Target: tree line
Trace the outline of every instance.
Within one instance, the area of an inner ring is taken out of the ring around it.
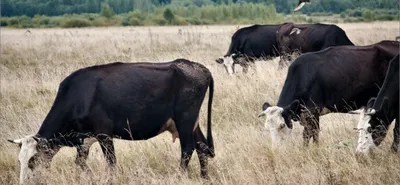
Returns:
[[[274,5],[278,13],[289,14],[293,9],[298,1],[296,0],[45,0],[1,0],[1,16],[20,16],[25,15],[31,17],[38,15],[55,16],[67,14],[96,13],[101,11],[102,4],[106,4],[110,6],[113,11],[117,14],[126,13],[137,10],[149,12],[155,12],[159,6],[180,7],[194,7],[213,6],[239,4],[243,4],[250,3],[268,6],[269,5]],[[309,14],[317,12],[334,13],[339,13],[353,9],[375,9],[398,10],[399,6],[399,0],[313,0],[311,4],[306,5],[301,11],[302,13]]]
[[[271,24],[287,22],[287,21],[312,23],[319,22],[332,22],[336,21],[351,22],[355,22],[381,20],[399,20],[398,7],[399,2],[391,0],[379,0],[373,1],[365,0],[361,2],[357,0],[312,0],[312,3],[307,5],[302,8],[300,13],[291,13],[298,0],[49,0],[45,1],[41,0],[1,0],[1,9],[0,26],[5,26],[19,28],[24,28],[41,27],[45,28],[54,27],[79,27],[102,26],[127,26],[150,25],[182,25],[229,24]],[[284,16],[290,13],[290,16]]]

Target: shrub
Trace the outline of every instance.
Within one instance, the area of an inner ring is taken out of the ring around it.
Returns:
[[[167,24],[167,20],[166,20],[162,18],[154,18],[153,21],[155,23],[158,25],[166,25]]]
[[[367,20],[374,20],[374,13],[373,12],[369,10],[365,10],[363,13],[363,17]]]
[[[92,21],[92,25],[95,26],[108,26],[108,23],[107,18],[103,17],[99,17],[97,18]]]
[[[88,27],[92,25],[91,22],[85,19],[79,18],[73,18],[69,19],[63,22],[64,23],[60,26],[65,28],[82,27]]]
[[[0,22],[0,26],[4,26],[4,27],[8,26],[8,22],[7,19],[1,18]]]
[[[32,23],[32,19],[30,17],[23,15],[25,16],[21,16],[19,17],[19,21],[20,27],[25,28],[33,27]]]

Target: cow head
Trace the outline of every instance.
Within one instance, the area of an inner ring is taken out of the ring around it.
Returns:
[[[264,103],[263,108],[262,106],[263,111],[259,114],[259,117],[264,116],[266,116],[266,121],[265,119],[264,127],[270,131],[272,142],[275,143],[279,142],[283,140],[291,133],[292,125],[291,119],[292,119],[294,115],[293,113],[296,112],[299,106],[299,102],[300,101],[296,100],[286,107],[283,108],[278,106],[272,106],[268,103]]]
[[[239,56],[241,55],[237,54],[233,53],[235,54],[227,55],[223,56],[225,57],[221,57],[217,59],[216,58],[216,62],[220,64],[223,64],[226,71],[229,75],[233,75],[235,72],[234,68],[234,64],[236,64]]]
[[[302,33],[305,28],[296,26],[292,23],[285,23],[278,30],[276,35],[280,50],[285,53],[290,52],[290,49],[293,48],[297,48],[296,38]]]
[[[381,112],[380,110],[376,110],[372,108],[363,108],[358,110],[349,112],[355,114],[360,114],[359,121],[358,120],[357,130],[359,135],[357,149],[356,147],[356,152],[359,153],[367,154],[371,152],[371,150],[379,145],[385,137],[387,133],[387,125],[382,122],[378,117],[380,117]],[[372,106],[376,98],[372,98],[368,103],[367,107],[372,107]]]
[[[24,183],[29,179],[34,176],[34,172],[42,163],[45,167],[49,167],[50,162],[53,156],[55,155],[56,151],[50,148],[49,142],[46,140],[33,135],[29,135],[19,139],[9,139],[8,141],[19,145],[20,151],[18,158],[20,165],[20,184]]]

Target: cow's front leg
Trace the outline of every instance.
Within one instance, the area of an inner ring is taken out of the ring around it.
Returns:
[[[80,145],[76,146],[77,150],[77,154],[75,162],[82,170],[87,170],[89,169],[87,165],[86,161],[88,157],[90,148],[91,147],[93,143],[97,141],[95,138],[87,138],[85,139],[84,140],[82,145]]]
[[[313,138],[313,142],[316,144],[319,144],[319,130],[320,132],[319,123],[319,117],[317,113],[307,112],[309,111],[302,113],[300,117],[300,124],[304,126],[303,135],[304,145],[307,146],[308,146],[310,139]]]

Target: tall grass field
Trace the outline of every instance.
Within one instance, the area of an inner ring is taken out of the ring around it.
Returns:
[[[167,132],[146,141],[128,141],[115,139],[117,165],[113,173],[107,170],[106,161],[97,142],[92,146],[88,160],[88,164],[93,173],[90,177],[74,165],[76,149],[66,147],[61,149],[54,158],[49,169],[41,171],[30,184],[55,184],[59,185],[80,184],[185,184],[249,184],[394,184],[400,184],[400,154],[394,154],[389,151],[393,138],[393,124],[389,129],[389,133],[374,155],[361,162],[356,161],[355,152],[358,136],[353,128],[357,126],[358,115],[332,113],[321,117],[320,146],[303,147],[302,136],[302,127],[296,122],[290,139],[284,144],[276,148],[272,147],[268,130],[263,129],[265,118],[257,118],[264,101],[276,103],[287,74],[287,68],[278,71],[278,59],[256,61],[247,74],[242,73],[238,65],[235,76],[228,76],[223,67],[214,60],[225,54],[229,46],[232,34],[238,29],[247,25],[231,26],[174,26],[152,27],[120,27],[69,29],[56,28],[52,29],[20,29],[1,28],[0,93],[0,184],[18,184],[19,178],[18,146],[6,141],[10,138],[17,138],[36,133],[51,107],[56,95],[59,83],[72,72],[83,67],[120,61],[125,62],[162,62],[171,61],[177,58],[184,58],[204,64],[212,72],[215,82],[212,123],[216,157],[209,160],[209,181],[201,179],[198,159],[196,153],[192,157],[187,174],[181,173],[179,168],[180,154],[179,140],[173,144],[171,135]],[[338,24],[356,45],[368,45],[384,40],[394,40],[399,34],[399,22],[373,22],[371,23],[360,23]],[[201,129],[206,132],[206,101],[204,101],[200,117]]]

